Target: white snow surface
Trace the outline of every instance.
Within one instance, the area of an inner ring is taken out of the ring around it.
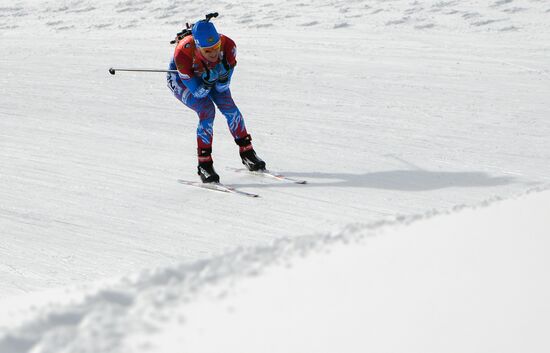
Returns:
[[[443,214],[403,217],[394,221],[367,225],[351,225],[338,232],[278,240],[272,245],[238,250],[203,261],[147,271],[120,279],[84,286],[40,292],[4,301],[4,308],[10,308],[0,314],[0,351],[12,353],[30,352],[367,352],[547,352],[550,348],[547,333],[550,329],[550,282],[548,278],[550,240],[548,236],[550,195],[548,191],[533,192],[517,200],[500,201],[485,207],[469,208]]]
[[[458,352],[547,352],[550,346],[543,334],[549,331],[548,249],[550,166],[550,2],[537,0],[457,1],[201,1],[185,2],[140,0],[0,1],[0,352],[215,352],[226,351],[305,352],[363,351]],[[165,69],[174,49],[168,43],[185,24],[218,10],[217,29],[238,42],[238,63],[231,88],[257,150],[270,169],[308,181],[308,185],[294,185],[233,172],[225,167],[240,167],[237,150],[219,113],[215,127],[214,160],[223,182],[262,195],[257,200],[178,185],[177,178],[196,180],[195,114],[173,98],[161,73],[107,73],[108,67]]]

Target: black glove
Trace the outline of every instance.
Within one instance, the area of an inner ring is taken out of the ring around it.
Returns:
[[[216,66],[216,70],[217,70],[219,76],[218,78],[218,82],[222,84],[227,82],[230,74],[231,68],[231,67],[228,63],[225,57],[224,57],[221,62],[221,63]]]

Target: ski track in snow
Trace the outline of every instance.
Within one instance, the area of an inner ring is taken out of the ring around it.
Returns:
[[[242,247],[267,245],[281,238],[340,232],[351,224],[368,224],[397,217],[451,210],[460,205],[475,205],[497,197],[504,198],[550,184],[549,74],[549,5],[542,1],[522,0],[496,1],[481,5],[473,1],[413,1],[229,2],[115,1],[0,1],[0,259],[0,298],[8,298],[39,290],[99,280],[158,266],[177,265],[201,268],[200,261]],[[169,94],[162,74],[107,74],[109,66],[165,68],[172,49],[167,43],[185,22],[200,18],[209,10],[219,11],[218,29],[237,40],[240,61],[231,87],[258,151],[272,169],[308,181],[309,185],[289,185],[224,171],[224,166],[238,166],[237,153],[222,117],[217,116],[214,156],[224,183],[262,194],[256,201],[186,189],[175,180],[195,178],[195,116]],[[81,322],[78,311],[52,317],[48,323]],[[128,306],[127,296],[108,297],[123,307]]]

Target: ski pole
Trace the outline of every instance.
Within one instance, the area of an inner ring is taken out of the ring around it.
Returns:
[[[114,68],[110,68],[109,71],[110,74],[115,75],[116,71],[136,72],[157,72],[172,73],[176,73],[179,71],[175,70],[168,70],[148,69],[124,69]]]

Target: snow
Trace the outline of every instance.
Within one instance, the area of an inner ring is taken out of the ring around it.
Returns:
[[[547,211],[550,195],[548,191],[542,194],[531,195],[517,202],[500,203],[483,210],[468,210],[415,223],[408,227],[390,228],[381,235],[363,230],[338,235],[339,241],[331,246],[328,254],[319,253],[292,261],[291,267],[273,266],[257,277],[240,280],[231,289],[217,288],[215,295],[204,296],[175,310],[179,323],[170,322],[170,330],[159,330],[164,334],[152,341],[167,352],[179,344],[192,352],[240,352],[244,351],[281,352],[367,352],[440,352],[445,351],[478,352],[547,352],[550,346],[546,337],[550,326],[550,284],[547,273],[550,263],[547,256],[550,245],[547,231],[550,225]],[[360,242],[339,243],[351,236],[361,238]],[[519,220],[516,215],[523,212],[527,214]],[[495,242],[494,233],[499,233],[499,241]]]
[[[550,171],[550,105],[547,98],[550,87],[550,5],[543,1],[374,1],[260,2],[198,1],[190,4],[167,1],[0,1],[0,352],[170,351],[184,344],[191,351],[219,351],[215,345],[227,342],[227,350],[261,351],[358,350],[366,346],[381,351],[443,351],[450,340],[457,351],[548,351],[548,343],[539,334],[548,328],[547,288],[545,259]],[[239,50],[232,91],[259,153],[271,169],[308,181],[308,185],[293,185],[232,172],[225,167],[239,167],[237,150],[219,113],[215,127],[214,163],[224,183],[262,195],[257,199],[207,192],[177,184],[177,179],[195,179],[195,115],[171,97],[162,74],[108,73],[108,67],[165,68],[173,48],[167,44],[183,25],[218,10],[217,29],[236,40]],[[242,338],[242,332],[255,332],[257,338]]]
[[[343,351],[350,352],[379,351],[437,352],[444,351],[547,352],[550,346],[545,334],[550,328],[550,283],[548,277],[550,241],[548,237],[550,191],[535,190],[519,199],[494,202],[450,212],[406,217],[378,224],[350,226],[338,232],[280,240],[271,245],[237,250],[218,257],[173,267],[159,268],[119,279],[76,288],[51,290],[5,301],[7,312],[0,316],[0,327],[7,327],[6,333],[0,337],[1,352],[68,352],[170,352],[181,349],[194,352],[231,352],[254,351],[270,352],[305,351],[326,352]]]

